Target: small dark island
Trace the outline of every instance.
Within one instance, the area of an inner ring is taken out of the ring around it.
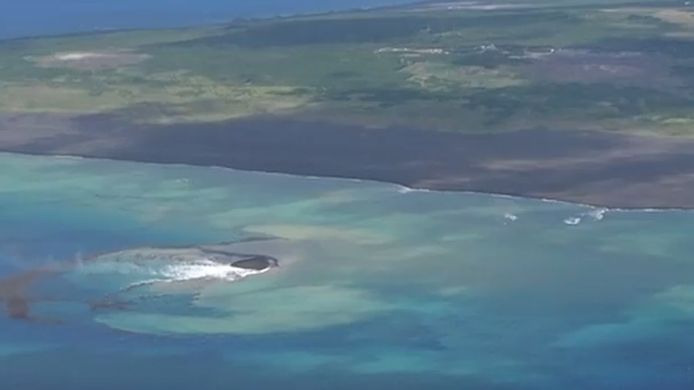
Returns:
[[[278,267],[279,263],[277,259],[268,256],[260,255],[255,255],[251,257],[246,259],[235,261],[231,265],[238,268],[247,269],[257,271],[263,271],[272,268]]]

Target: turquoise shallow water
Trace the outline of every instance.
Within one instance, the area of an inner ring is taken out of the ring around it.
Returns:
[[[474,194],[409,191],[394,185],[343,180],[307,178],[207,168],[0,154],[0,296],[8,309],[28,315],[24,320],[0,316],[0,379],[2,388],[50,389],[193,388],[323,388],[578,389],[690,389],[694,383],[694,277],[693,214],[688,211],[639,212],[605,211],[577,205]],[[281,265],[262,274],[244,275],[212,258],[211,252],[273,256]]]

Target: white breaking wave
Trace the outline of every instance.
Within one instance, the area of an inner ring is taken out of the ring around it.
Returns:
[[[217,263],[207,259],[203,259],[194,263],[184,263],[165,266],[159,273],[168,280],[173,281],[183,281],[201,279],[216,279],[229,281],[233,281],[257,274],[264,273],[270,269],[257,270],[241,268],[226,264]]]
[[[423,193],[438,192],[436,191],[427,189],[413,188],[402,185],[396,184],[397,190],[398,193],[405,194],[416,192],[417,193]]]
[[[603,220],[606,214],[609,210],[610,209],[604,208],[599,208],[586,213],[586,215],[592,218],[597,221],[599,221]]]
[[[590,218],[594,221],[602,221],[607,213],[612,210],[605,208],[598,208],[584,213],[582,213],[578,216],[571,217],[564,219],[564,223],[568,225],[577,225],[583,222],[584,218]]]
[[[259,270],[241,268],[226,264],[217,263],[207,259],[203,259],[190,263],[181,263],[166,265],[160,268],[148,267],[138,267],[144,279],[129,284],[125,289],[130,289],[157,283],[171,283],[201,280],[214,280],[231,282],[240,280],[253,275],[261,274],[267,272],[270,268]]]
[[[569,217],[571,218],[566,218],[564,221],[565,224],[574,226],[579,224],[582,222],[582,218],[580,217]]]
[[[156,283],[170,283],[200,280],[237,281],[247,277],[264,273],[273,268],[272,263],[262,269],[243,268],[233,265],[232,261],[215,261],[215,257],[206,256],[196,249],[154,249],[150,248],[112,253],[102,256],[94,261],[79,264],[78,268],[80,273],[95,275],[120,275],[120,278],[125,278],[125,290]]]

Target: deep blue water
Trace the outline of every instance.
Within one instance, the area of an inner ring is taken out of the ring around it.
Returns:
[[[222,22],[241,17],[259,17],[380,6],[408,2],[408,0],[194,0],[21,0],[2,0],[0,10],[0,39],[39,35],[49,35],[89,31],[103,29],[146,28],[156,28]]]

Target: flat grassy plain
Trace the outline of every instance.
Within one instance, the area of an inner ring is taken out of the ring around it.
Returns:
[[[138,124],[207,123],[267,114],[385,127],[403,126],[465,133],[486,133],[538,128],[601,130],[644,134],[689,136],[694,134],[694,9],[675,2],[637,3],[610,1],[540,1],[446,5],[430,3],[365,11],[258,20],[240,20],[223,25],[167,30],[114,32],[4,41],[0,42],[0,114],[57,113],[67,115],[113,114]]]

